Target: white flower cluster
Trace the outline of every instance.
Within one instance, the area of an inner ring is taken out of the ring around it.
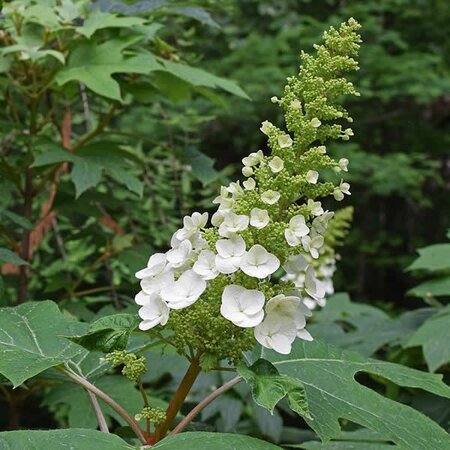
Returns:
[[[334,214],[324,209],[319,199],[329,197],[339,201],[351,193],[349,184],[341,180],[336,183],[320,178],[321,170],[331,170],[338,174],[347,171],[349,161],[344,158],[336,161],[328,155],[324,143],[329,139],[349,140],[353,133],[350,128],[344,129],[335,120],[353,122],[346,110],[333,99],[346,94],[359,95],[351,83],[342,83],[342,73],[357,70],[356,55],[360,40],[357,23],[351,19],[337,30],[324,34],[325,44],[316,47],[316,58],[303,53],[299,76],[288,77],[283,98],[271,97],[284,111],[287,132],[264,120],[260,129],[266,136],[271,153],[266,155],[260,150],[244,158],[242,172],[246,180],[221,187],[220,195],[213,201],[219,207],[211,218],[211,227],[206,227],[209,215],[197,213],[184,218],[184,227],[174,233],[169,251],[151,256],[147,267],[137,273],[142,290],[135,298],[140,306],[141,329],[146,330],[170,322],[180,353],[187,345],[218,358],[233,360],[253,344],[252,335],[263,346],[284,354],[290,353],[292,344],[297,337],[306,340],[313,339],[304,326],[313,306],[325,304],[325,293],[333,291],[331,277],[334,271],[334,244],[325,243],[324,235]],[[335,93],[323,103],[323,90],[330,89]]]
[[[141,281],[142,290],[136,297],[135,302],[140,306],[139,315],[142,320],[139,328],[147,330],[159,324],[163,325],[167,323],[170,311],[188,307],[198,300],[207,287],[207,283],[221,274],[229,276],[229,285],[222,291],[221,315],[238,327],[253,328],[256,340],[263,346],[287,355],[296,337],[307,340],[313,339],[305,329],[306,319],[310,314],[311,299],[319,303],[323,302],[326,288],[323,283],[316,279],[313,268],[302,254],[290,257],[283,268],[286,273],[284,280],[295,280],[298,290],[268,298],[258,289],[248,289],[233,282],[233,275],[239,271],[250,277],[263,281],[269,279],[280,267],[280,260],[259,243],[248,248],[241,234],[250,227],[261,230],[267,226],[271,220],[268,210],[254,207],[248,215],[238,214],[233,210],[236,200],[246,193],[239,183],[232,183],[227,187],[222,187],[220,195],[213,201],[220,206],[210,221],[218,230],[220,238],[216,241],[214,249],[210,249],[202,234],[208,220],[208,214],[194,213],[191,217],[184,217],[184,226],[173,234],[171,249],[165,253],[157,253],[151,257],[146,268],[135,274]],[[308,226],[304,216],[299,214],[292,217],[284,230],[284,236],[288,246],[296,247],[310,258],[317,258],[324,241],[322,233],[326,230],[329,221],[333,216],[332,212],[324,211],[319,201],[307,200],[307,213],[313,218]],[[268,161],[260,151],[243,159],[246,175],[257,166],[267,164],[275,173],[284,163],[277,155]],[[279,201],[280,193],[268,189],[260,194],[261,203],[272,205]],[[318,176],[310,170],[309,175],[312,181],[317,181]]]

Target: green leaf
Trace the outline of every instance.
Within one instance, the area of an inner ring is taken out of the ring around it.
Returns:
[[[0,261],[17,265],[27,265],[28,263],[21,258],[15,253],[5,248],[0,248]]]
[[[117,143],[106,141],[97,141],[82,147],[77,154],[77,158],[72,169],[71,176],[76,188],[76,196],[78,197],[85,191],[90,188],[95,186],[100,182],[103,170],[107,170],[115,180],[126,185],[128,189],[142,196],[143,188],[143,183],[130,172],[130,154],[120,149]]]
[[[212,88],[219,88],[239,97],[249,99],[248,95],[234,82],[214,75],[201,69],[165,60],[160,60],[160,61],[168,72],[189,83],[194,86],[200,86]]]
[[[71,172],[71,178],[75,186],[76,194],[76,198],[80,197],[80,195],[88,189],[96,186],[100,182],[103,170],[103,167],[94,161],[90,161],[87,159],[78,159],[74,165]]]
[[[22,13],[25,21],[29,22],[36,23],[44,27],[54,30],[61,28],[60,22],[58,17],[53,8],[47,5],[43,4],[35,4],[37,5],[27,6]]]
[[[4,73],[8,72],[11,66],[11,58],[3,55],[4,54],[0,54],[0,73]]]
[[[136,193],[141,198],[143,194],[144,185],[142,181],[127,170],[124,170],[123,165],[121,168],[117,167],[109,167],[109,171],[112,177],[113,178],[120,183],[125,185],[130,191]]]
[[[316,338],[331,342],[338,347],[358,352],[366,356],[370,356],[387,344],[397,344],[407,339],[428,318],[434,314],[434,308],[424,308],[413,311],[409,311],[394,319],[389,317],[386,313],[375,307],[350,301],[350,297],[345,293],[338,293],[329,298],[327,307],[315,313],[315,322],[310,327],[310,331]]]
[[[285,375],[281,375],[275,367],[268,361],[263,359],[258,359],[254,364],[249,367],[241,365],[238,370],[239,374],[243,377],[245,381],[251,385],[254,402],[267,409],[273,414],[274,409],[280,400],[286,397],[290,408],[301,416],[311,418],[308,408],[308,402],[306,396],[305,389],[302,383],[296,379]]]
[[[118,82],[112,78],[112,75],[118,73],[128,73],[147,74],[156,70],[161,70],[161,67],[154,56],[150,53],[140,54],[132,56],[125,56],[123,53],[124,49],[136,42],[136,37],[132,39],[112,39],[99,45],[95,42],[83,42],[76,47],[73,51],[66,66],[56,74],[55,79],[60,86],[72,81],[82,82],[91,90],[100,95],[116,100],[122,100],[120,89]]]
[[[5,209],[4,210],[0,210],[0,217],[4,216],[5,217],[15,224],[25,229],[30,229],[33,227],[30,221],[24,217],[13,212]]]
[[[421,346],[423,350],[424,356],[430,371],[434,372],[443,365],[450,362],[450,305],[429,319],[414,333],[405,346],[406,347]]]
[[[429,450],[450,447],[450,436],[437,424],[422,414],[410,407],[386,398],[373,390],[358,383],[355,379],[357,373],[362,372],[385,378],[400,386],[422,389],[450,399],[450,387],[444,384],[441,376],[422,372],[392,363],[367,359],[359,354],[346,352],[317,341],[308,343],[297,341],[290,355],[285,356],[263,349],[262,357],[272,362],[281,374],[285,374],[298,380],[305,386],[310,412],[313,420],[305,419],[308,423],[324,441],[340,435],[339,419],[346,419],[381,434],[387,439],[394,442],[403,448],[413,448],[417,450]]]
[[[85,329],[84,325],[69,319],[60,312],[56,304],[50,301],[24,303],[16,307],[0,308],[0,373],[10,380],[16,387],[28,379],[51,367],[64,363],[82,350],[80,347],[61,337],[79,334]]]
[[[450,242],[445,244],[437,244],[418,249],[419,257],[406,269],[407,271],[418,270],[424,270],[432,272],[438,271],[449,270],[450,268]]]
[[[281,450],[281,448],[268,442],[260,440],[251,437],[235,434],[203,432],[187,432],[168,437],[157,443],[152,449],[157,450],[200,450],[227,450]]]
[[[41,153],[36,156],[33,163],[31,167],[38,167],[55,164],[67,161],[71,162],[75,162],[80,159],[76,155],[61,148],[55,145],[51,145],[51,148]]]
[[[143,192],[143,183],[134,175],[129,171],[130,167],[129,162],[130,154],[120,149],[117,143],[106,141],[98,141],[89,144],[81,148],[76,155],[50,143],[46,143],[40,147],[46,149],[36,157],[32,167],[37,167],[69,161],[73,163],[73,167],[71,173],[71,177],[76,189],[76,196],[77,198],[88,189],[96,186],[100,181],[105,168],[115,180],[123,184],[131,191],[136,193],[141,197]]]
[[[187,147],[185,150],[186,157],[192,169],[192,172],[198,180],[202,182],[204,186],[205,185],[217,179],[220,175],[220,173],[214,169],[214,160],[207,156],[202,153],[195,148],[191,147]]]
[[[0,432],[0,448],[6,450],[37,450],[41,449],[50,450],[60,450],[66,447],[72,450],[135,450],[136,447],[131,446],[117,436],[110,434],[94,430],[82,429],[70,429],[66,430],[39,431],[31,430]]]
[[[208,12],[201,8],[195,7],[175,7],[167,10],[168,13],[176,14],[184,16],[195,19],[204,24],[216,28],[220,28],[219,24],[214,20]]]
[[[450,276],[446,276],[434,279],[422,283],[409,290],[407,294],[417,297],[424,298],[431,297],[450,296]]]
[[[81,27],[77,27],[76,31],[89,39],[98,29],[113,28],[129,28],[143,25],[146,21],[145,19],[138,17],[120,17],[113,13],[106,13],[99,10],[95,9],[87,18]]]
[[[135,329],[139,322],[138,316],[130,314],[116,314],[103,317],[90,324],[86,334],[69,338],[74,342],[91,351],[100,351],[107,353],[116,350],[122,350],[126,348],[130,334]]]
[[[323,443],[316,441],[310,441],[297,445],[289,445],[288,448],[295,448],[307,450],[392,450],[399,449],[399,447],[391,444],[379,434],[365,429],[361,429],[348,432],[342,432],[334,441]]]

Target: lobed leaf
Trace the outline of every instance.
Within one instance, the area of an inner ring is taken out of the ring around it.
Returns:
[[[407,271],[418,270],[425,270],[430,272],[441,271],[450,269],[450,242],[445,244],[436,244],[419,249],[418,248],[419,257],[406,269]]]
[[[285,375],[281,375],[275,367],[268,361],[263,359],[259,359],[249,367],[241,365],[238,370],[239,374],[243,377],[245,381],[251,385],[253,398],[257,404],[269,410],[273,414],[274,409],[280,400],[286,397],[290,408],[301,416],[311,418],[308,408],[308,402],[303,384],[297,379]]]
[[[272,362],[279,372],[299,380],[305,387],[310,413],[314,420],[306,419],[309,424],[324,441],[338,436],[340,432],[339,419],[346,419],[379,433],[389,440],[404,448],[413,448],[417,450],[429,450],[450,447],[450,435],[433,421],[412,408],[389,399],[369,388],[358,383],[355,379],[356,373],[363,372],[385,378],[400,386],[421,389],[446,398],[450,398],[450,387],[444,384],[441,376],[426,373],[395,364],[368,359],[358,354],[342,351],[318,341],[307,343],[297,342],[289,356],[285,356],[263,349],[262,357]]]
[[[428,366],[429,370],[433,372],[445,364],[450,363],[450,305],[449,305],[427,320],[412,336],[406,344],[405,347],[421,346],[423,350],[424,356]]]
[[[113,314],[115,315],[106,316],[99,319],[90,324],[86,334],[79,336],[70,337],[70,340],[91,351],[100,351],[106,353],[116,350],[122,350],[126,348],[131,332],[137,327],[139,320],[136,315],[128,314]]]
[[[115,435],[109,434],[94,430],[82,429],[69,429],[65,430],[39,431],[32,430],[0,432],[0,448],[6,450],[41,450],[45,448],[47,450],[60,450],[63,448],[69,448],[72,450],[136,450],[136,447],[130,445]]]
[[[4,262],[16,265],[27,265],[28,263],[17,255],[17,254],[8,249],[4,248],[0,248],[0,262]]]
[[[28,379],[51,367],[64,363],[81,351],[82,349],[61,336],[80,334],[85,327],[83,324],[74,321],[63,315],[59,310],[56,304],[50,301],[30,302],[14,307],[0,308],[0,373],[10,380],[15,387],[21,384]]]
[[[200,450],[227,450],[281,450],[281,448],[273,444],[247,436],[235,434],[203,432],[187,432],[167,437],[152,447],[155,450]]]

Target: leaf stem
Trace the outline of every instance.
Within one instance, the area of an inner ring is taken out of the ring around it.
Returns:
[[[90,391],[86,389],[87,393],[98,422],[100,430],[101,431],[105,433],[109,433],[109,430],[104,416],[96,396]]]
[[[144,407],[149,407],[149,405],[148,398],[146,393],[141,379],[140,378],[138,382],[139,390],[143,399]],[[150,419],[146,418],[146,438],[149,439],[151,435],[150,428]]]
[[[94,394],[101,399],[106,403],[120,415],[128,424],[132,429],[142,444],[146,445],[147,441],[141,429],[137,423],[128,413],[125,409],[116,402],[107,394],[92,384],[85,378],[64,367],[59,367],[59,371],[60,370],[67,375],[70,379],[83,387]]]
[[[229,390],[241,381],[242,381],[242,376],[237,376],[232,379],[217,389],[206,397],[189,412],[180,422],[169,435],[173,435],[179,433],[205,408],[214,400],[223,393]]]

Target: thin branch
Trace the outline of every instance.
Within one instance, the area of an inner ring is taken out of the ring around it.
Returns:
[[[78,375],[69,369],[64,367],[58,368],[64,373],[73,381],[80,385],[94,394],[101,399],[106,403],[120,415],[128,424],[132,429],[143,445],[148,444],[142,430],[137,423],[128,413],[125,409],[116,402],[108,395],[92,384],[86,379],[82,376]]]
[[[241,381],[242,381],[242,376],[237,376],[229,381],[206,397],[185,416],[180,422],[173,430],[169,435],[173,435],[179,433],[205,408],[214,400],[223,393],[229,390]]]
[[[88,394],[91,405],[97,418],[100,430],[105,433],[109,433],[109,430],[104,416],[100,406],[96,397],[93,393],[86,389],[87,394]]]
[[[143,399],[144,407],[148,408],[149,406],[148,398],[146,393],[141,379],[140,378],[138,382],[139,390]],[[150,419],[146,418],[146,438],[150,438],[151,434],[150,429]]]

